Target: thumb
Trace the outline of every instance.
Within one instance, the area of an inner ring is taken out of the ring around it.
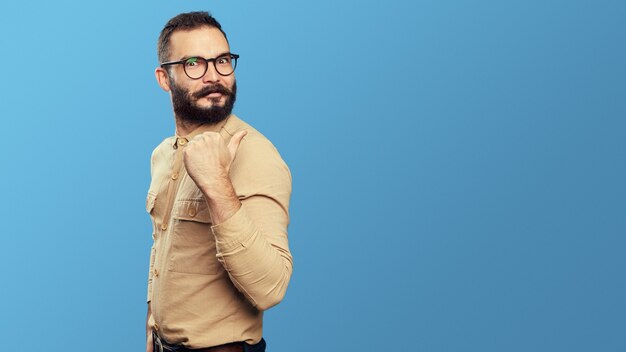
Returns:
[[[241,141],[246,134],[247,136],[247,132],[246,130],[242,130],[235,134],[230,140],[227,147],[230,153],[232,158],[234,159],[234,157]]]

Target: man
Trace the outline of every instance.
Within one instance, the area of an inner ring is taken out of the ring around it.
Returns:
[[[284,296],[292,271],[292,259],[287,242],[288,209],[291,190],[291,176],[288,168],[273,145],[260,133],[231,113],[236,97],[235,67],[239,56],[231,53],[228,41],[218,22],[207,12],[183,13],[171,19],[162,30],[158,42],[159,67],[154,70],[159,86],[171,95],[176,127],[175,136],[167,138],[154,150],[151,159],[151,182],[147,199],[147,209],[153,223],[152,244],[148,285],[147,351],[265,351],[265,342],[262,336],[262,312],[279,303]]]

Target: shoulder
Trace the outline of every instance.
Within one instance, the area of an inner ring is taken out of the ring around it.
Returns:
[[[166,138],[158,145],[153,149],[151,156],[151,160],[154,164],[154,161],[160,159],[158,158],[163,157],[166,152],[171,150],[173,144],[175,140],[175,139],[176,138],[173,136]]]
[[[172,136],[165,138],[163,141],[154,148],[153,153],[163,150],[166,148],[171,148],[173,145],[175,140],[175,136]]]
[[[242,140],[237,151],[237,156],[246,159],[250,156],[252,156],[256,159],[262,159],[266,158],[277,159],[284,163],[284,162],[277,149],[268,138],[249,124],[234,115],[232,115],[224,126],[225,138],[229,140],[233,135],[242,130],[246,130],[247,134]]]
[[[247,134],[242,140],[237,150],[235,158],[231,167],[231,176],[234,182],[240,185],[244,184],[251,185],[266,185],[278,183],[290,187],[291,181],[291,174],[287,165],[276,148],[269,139],[253,127],[237,117],[232,115],[224,127],[225,138],[228,139],[241,130],[246,130]]]

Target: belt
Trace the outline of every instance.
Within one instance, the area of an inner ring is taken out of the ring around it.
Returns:
[[[235,342],[211,347],[195,349],[190,349],[182,345],[172,345],[168,343],[162,339],[153,330],[154,348],[154,352],[245,352],[244,342]]]

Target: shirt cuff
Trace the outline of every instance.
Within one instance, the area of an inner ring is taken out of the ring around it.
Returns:
[[[246,247],[251,243],[256,231],[256,227],[245,211],[243,204],[230,218],[218,225],[210,226],[215,238],[218,253],[225,254],[238,249],[242,249]]]

